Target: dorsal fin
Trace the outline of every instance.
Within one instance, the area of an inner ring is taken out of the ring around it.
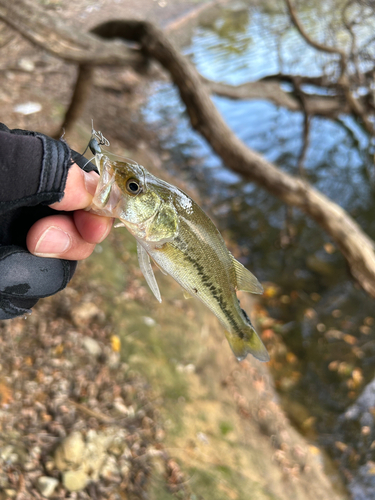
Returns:
[[[256,294],[263,294],[263,288],[256,277],[247,269],[239,262],[232,256],[234,266],[236,275],[237,289],[239,290]]]

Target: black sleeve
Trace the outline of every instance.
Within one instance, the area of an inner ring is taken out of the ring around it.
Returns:
[[[68,170],[71,164],[71,153],[67,144],[62,141],[56,141],[40,133],[17,130],[10,130],[0,123],[0,214],[22,206],[35,206],[41,204],[51,204],[60,200],[63,196]]]
[[[65,288],[75,272],[77,261],[37,257],[29,253],[26,246],[26,236],[31,226],[42,217],[58,213],[47,206],[59,200],[63,197],[68,171],[72,163],[71,156],[74,155],[74,161],[89,171],[96,168],[91,164],[87,165],[87,160],[77,153],[71,151],[65,142],[55,140],[40,133],[20,130],[10,130],[4,125],[0,124],[0,319],[8,319],[29,313],[39,298],[51,295]]]

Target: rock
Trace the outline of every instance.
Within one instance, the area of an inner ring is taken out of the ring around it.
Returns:
[[[156,321],[152,318],[147,316],[143,316],[143,320],[146,325],[151,327],[156,325]]]
[[[120,481],[120,471],[115,458],[112,456],[108,456],[101,470],[100,475],[102,478],[108,481],[113,481],[115,482]]]
[[[130,474],[131,467],[131,463],[127,459],[121,458],[119,462],[120,473],[124,479],[127,479]]]
[[[333,446],[333,451],[340,460],[343,467],[352,467],[350,460],[355,454],[358,464],[364,464],[352,471],[352,476],[348,486],[354,500],[366,500],[371,498],[375,498],[375,467],[373,461],[368,461],[368,458],[373,456],[373,448],[372,444],[375,439],[375,377],[364,389],[362,393],[354,403],[337,419],[337,423],[334,430],[334,441],[336,449]],[[349,454],[345,450],[351,450]],[[341,446],[336,445],[341,442]]]
[[[116,369],[119,367],[120,363],[120,353],[116,352],[111,352],[113,353],[110,353],[107,359],[107,366],[112,369]]]
[[[121,456],[128,447],[126,441],[126,431],[122,429],[120,429],[116,434],[113,439],[108,449],[108,452],[116,456]]]
[[[0,472],[0,491],[5,488],[9,485],[8,479],[8,475],[2,472]]]
[[[92,302],[85,302],[80,304],[72,309],[71,313],[74,323],[78,325],[82,325],[97,317],[102,318],[104,315],[100,309]]]
[[[86,487],[90,480],[90,478],[86,472],[81,468],[77,470],[72,470],[64,472],[63,477],[63,484],[66,489],[71,492],[76,491],[82,491]]]
[[[352,495],[352,500],[367,500],[375,498],[375,480],[374,467],[373,463],[368,463],[361,466],[356,473],[355,477],[349,484],[349,489]]]
[[[85,449],[85,445],[84,441],[80,432],[77,431],[72,433],[64,439],[58,448],[56,449],[54,458],[56,467],[61,471],[67,470],[71,467],[75,468],[74,467],[81,464],[84,454]]]
[[[92,443],[87,445],[86,455],[83,466],[87,472],[89,472],[91,477],[93,481],[97,481],[99,477],[100,472],[104,462],[105,462],[107,456],[104,448],[99,445],[99,447],[96,443]]]
[[[47,498],[51,497],[53,494],[59,482],[56,478],[46,476],[42,476],[38,478],[37,483],[37,488],[41,495]]]
[[[33,72],[35,68],[35,63],[31,59],[25,58],[23,58],[18,61],[18,66],[23,70],[29,72]]]
[[[18,462],[19,460],[19,456],[16,452],[14,446],[10,445],[6,445],[0,449],[0,459],[5,462],[9,464],[14,464]]]
[[[116,397],[114,400],[113,405],[114,409],[115,409],[120,413],[126,416],[130,415],[129,414],[129,409],[124,403],[123,399],[120,397]]]
[[[37,468],[38,464],[37,461],[32,460],[30,461],[26,461],[23,465],[23,469],[26,471],[31,471]]]
[[[82,343],[83,345],[89,353],[93,356],[98,357],[102,354],[102,350],[98,342],[92,338],[87,336],[86,336],[82,338]]]
[[[14,498],[18,495],[17,494],[16,490],[12,489],[5,489],[4,492],[7,496],[6,498]]]
[[[89,431],[87,435],[87,441],[83,465],[85,469],[90,475],[93,481],[95,481],[99,478],[100,472],[107,457],[107,450],[114,438],[115,429],[107,429],[106,432],[101,432]]]
[[[375,377],[365,388],[354,404],[349,407],[344,414],[344,416],[339,418],[341,421],[346,420],[357,420],[363,413],[367,412],[374,407],[375,395]]]
[[[42,104],[35,102],[26,102],[17,105],[13,107],[14,112],[20,114],[27,115],[39,112],[42,108]]]

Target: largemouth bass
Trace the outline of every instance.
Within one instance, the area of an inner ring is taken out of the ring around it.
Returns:
[[[252,325],[246,313],[240,306],[236,291],[240,290],[260,294],[263,290],[256,277],[231,255],[214,223],[190,197],[178,188],[150,174],[145,168],[131,160],[112,161],[104,154],[96,152],[96,161],[100,174],[100,180],[90,208],[94,213],[117,218],[121,221],[117,226],[125,226],[136,239],[140,266],[147,282],[158,301],[161,302],[160,292],[151,265],[150,257],[163,272],[170,275],[184,288],[186,292],[202,301],[217,317],[225,328],[225,333],[231,348],[238,360],[242,360],[250,353],[261,361],[270,360],[267,351]]]

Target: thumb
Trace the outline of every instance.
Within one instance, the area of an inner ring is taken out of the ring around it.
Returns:
[[[95,192],[99,177],[95,172],[86,172],[80,169],[78,165],[74,163],[69,170],[62,200],[49,206],[55,210],[72,211],[85,208],[89,206],[92,200],[92,198]]]

